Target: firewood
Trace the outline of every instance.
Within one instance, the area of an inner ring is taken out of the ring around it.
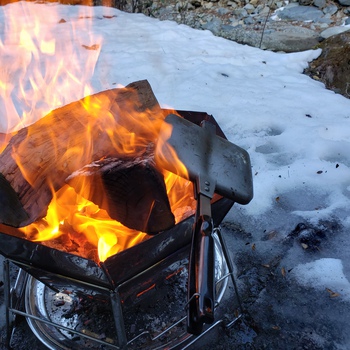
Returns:
[[[25,226],[46,215],[47,208],[52,198],[52,192],[61,188],[65,183],[65,179],[75,171],[92,162],[107,157],[113,157],[117,158],[122,155],[122,140],[110,132],[117,128],[122,128],[127,132],[133,133],[147,137],[147,130],[143,129],[143,123],[135,123],[138,117],[146,115],[151,121],[163,118],[162,111],[148,82],[143,80],[131,84],[124,88],[107,90],[84,98],[55,110],[33,124],[20,130],[10,140],[7,146],[0,155],[1,199],[4,195],[8,199],[0,201],[0,223],[16,227]],[[145,151],[142,145],[133,149],[133,157]],[[133,118],[128,118],[131,113]]]
[[[75,191],[107,211],[110,217],[120,222],[129,228],[152,234],[168,229],[175,225],[175,219],[172,213],[168,199],[163,177],[155,167],[153,154],[148,153],[136,158],[128,157],[115,159],[109,158],[94,162],[75,172],[67,178],[66,182],[75,189]]]
[[[0,200],[1,216],[6,217],[6,223],[11,226],[16,226],[18,221],[24,221],[28,219],[28,215],[23,208],[17,196],[13,195],[13,189],[4,177],[0,173]]]

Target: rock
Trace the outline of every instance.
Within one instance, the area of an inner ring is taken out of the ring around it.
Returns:
[[[307,6],[311,5],[313,1],[311,0],[299,0],[299,4],[303,6]]]
[[[339,93],[348,98],[350,98],[350,67],[349,63],[350,59],[350,30],[337,35],[331,36],[318,45],[322,50],[321,55],[315,60],[310,63],[308,69],[304,70],[306,74],[312,77],[317,77],[317,79],[323,82],[327,88]]]
[[[248,15],[247,11],[243,8],[238,8],[234,10],[233,13],[238,19],[240,19],[247,16]]]
[[[320,25],[321,24],[326,24],[330,25],[332,22],[332,20],[331,15],[327,14],[325,14],[325,16],[321,18],[316,22],[314,22]]]
[[[343,6],[350,6],[350,0],[338,0],[339,3]]]
[[[248,3],[248,4],[244,6],[244,8],[247,12],[249,14],[253,13],[255,9],[255,8],[252,4]]]
[[[321,9],[325,7],[326,5],[326,0],[314,0],[313,5],[316,6],[316,7]]]
[[[207,2],[209,3],[205,3],[203,6],[203,8],[208,10],[209,9],[210,9],[215,5],[211,2]]]
[[[215,18],[211,21],[210,21],[203,25],[203,29],[209,30],[215,35],[217,35],[219,33],[220,29],[222,23],[220,19]]]
[[[151,6],[145,6],[145,14],[164,20],[174,20],[179,23],[187,25],[197,29],[203,29],[210,30],[213,34],[239,43],[274,51],[296,52],[312,49],[318,44],[320,40],[349,29],[343,23],[349,24],[350,8],[343,7],[338,3],[331,0],[292,0],[285,6],[286,1],[278,0],[272,1],[262,0],[153,0]],[[185,9],[176,7],[177,3],[192,4]],[[310,2],[310,6],[303,5]],[[337,0],[346,2],[350,0]],[[336,29],[330,29],[336,25]]]
[[[327,23],[320,23],[318,26],[319,29],[323,29],[324,30],[330,27],[329,26]],[[323,38],[320,34],[320,38],[322,39]]]
[[[268,16],[270,13],[270,8],[267,6],[264,7],[258,12],[260,16]]]
[[[220,16],[228,14],[230,11],[226,8],[221,7],[217,9],[217,12]]]
[[[326,39],[332,36],[337,35],[341,33],[349,31],[350,29],[349,27],[339,26],[335,27],[332,27],[328,28],[320,33],[321,37]]]
[[[263,36],[262,47],[263,48],[275,51],[296,52],[308,50],[313,48],[319,44],[319,36],[317,32],[307,28],[290,26],[286,26],[281,30],[279,30]]]
[[[249,25],[254,23],[255,22],[252,16],[249,16],[244,19],[244,24]]]
[[[314,7],[302,6],[294,6],[288,7],[287,5],[287,7],[280,11],[277,14],[280,19],[295,21],[316,21],[322,18],[324,13],[320,10]]]
[[[266,26],[265,31],[259,30],[248,29],[248,26],[239,26],[235,27],[227,25],[222,26],[220,35],[224,37],[242,44],[246,44],[251,46],[260,47],[263,49],[274,51],[295,52],[308,50],[319,44],[319,36],[317,32],[306,28],[289,25],[277,25],[274,23]]]
[[[323,13],[325,14],[329,14],[331,15],[335,14],[338,10],[338,7],[336,5],[332,4],[330,5],[329,5],[323,9]]]

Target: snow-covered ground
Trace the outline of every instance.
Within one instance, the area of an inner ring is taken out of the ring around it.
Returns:
[[[45,115],[49,110],[68,103],[95,92],[126,85],[134,81],[147,79],[162,107],[206,112],[213,115],[230,141],[247,150],[251,158],[254,187],[254,199],[247,206],[235,205],[224,221],[250,233],[249,243],[257,254],[277,255],[273,248],[288,238],[298,223],[303,223],[314,230],[320,227],[327,245],[317,245],[316,252],[310,253],[312,246],[307,238],[302,242],[302,235],[308,235],[305,229],[296,234],[300,243],[284,256],[283,275],[295,279],[300,285],[322,290],[328,289],[334,293],[334,302],[342,302],[348,309],[350,298],[350,246],[347,235],[350,225],[350,100],[325,89],[324,85],[302,74],[308,63],[320,54],[319,50],[287,54],[270,52],[242,45],[213,36],[210,31],[200,31],[168,21],[159,21],[140,14],[127,14],[111,8],[37,4],[23,2],[0,7],[0,133],[13,129],[20,122],[26,125]],[[58,69],[53,73],[47,71],[46,63]],[[64,69],[76,69],[73,76]],[[21,27],[27,28],[27,34],[21,34]],[[39,90],[39,96],[33,92],[34,85]],[[34,15],[40,19],[34,26]],[[47,45],[39,44],[40,37]],[[265,239],[269,232],[273,238]]]

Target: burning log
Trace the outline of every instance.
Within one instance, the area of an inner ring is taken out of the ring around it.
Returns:
[[[0,199],[1,217],[6,217],[6,224],[12,226],[16,226],[19,221],[24,221],[29,217],[23,208],[21,203],[16,195],[14,195],[13,190],[11,186],[7,181],[5,177],[0,174]]]
[[[53,111],[35,123],[20,130],[11,140],[0,156],[0,223],[16,227],[25,226],[45,216],[54,192],[60,189],[65,183],[65,179],[76,171],[93,162],[108,157],[116,158],[125,157],[126,153],[135,158],[143,154],[150,143],[156,139],[157,129],[164,117],[161,109],[148,82],[144,80],[133,83],[124,88],[108,90],[89,96]],[[168,202],[163,210],[168,211]]]
[[[79,193],[83,193],[85,198],[95,203],[101,208],[106,210],[111,218],[116,220],[128,227],[136,230],[153,234],[171,228],[175,223],[175,219],[172,213],[168,199],[163,177],[155,168],[153,154],[147,154],[137,158],[133,158],[113,159],[109,158],[94,162],[77,171],[67,178],[67,183],[71,186]]]

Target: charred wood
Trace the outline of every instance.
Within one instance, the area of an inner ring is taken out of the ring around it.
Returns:
[[[163,177],[155,167],[153,153],[143,155],[137,158],[133,158],[113,159],[109,158],[94,162],[77,171],[67,178],[67,183],[75,189],[75,191],[107,211],[110,217],[120,222],[127,227],[150,234],[154,234],[170,228],[175,225],[175,219],[170,207]]]
[[[107,157],[121,157],[122,141],[109,132],[114,128],[122,128],[127,132],[147,136],[148,131],[143,129],[142,123],[134,123],[138,116],[146,114],[150,121],[163,117],[161,109],[148,82],[143,80],[131,84],[124,88],[108,90],[87,97],[57,109],[53,111],[35,123],[18,131],[10,140],[7,146],[0,155],[1,192],[0,213],[0,223],[16,227],[25,226],[45,216],[54,191],[60,189],[65,183],[65,179],[75,171],[94,161]],[[144,153],[144,146],[134,148],[133,156]],[[132,112],[133,118],[129,117]]]

